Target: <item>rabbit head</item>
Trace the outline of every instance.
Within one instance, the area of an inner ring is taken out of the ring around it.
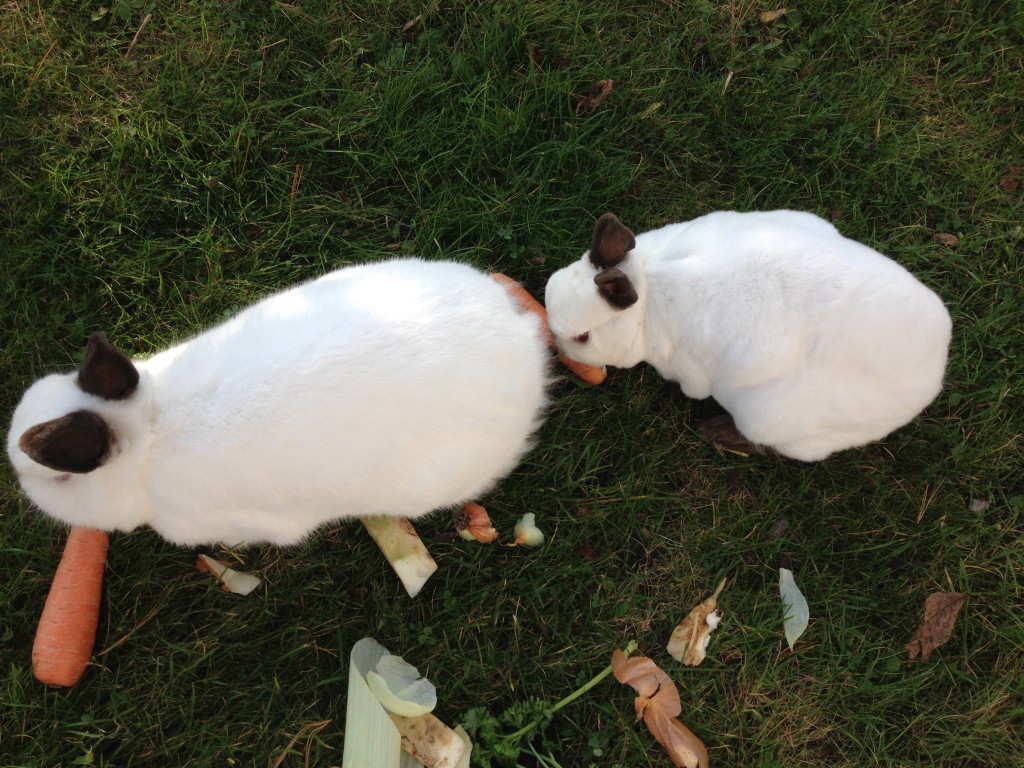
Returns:
[[[645,281],[642,255],[633,252],[636,242],[634,234],[611,213],[606,213],[597,220],[590,249],[575,263],[554,273],[548,280],[545,291],[545,302],[551,331],[560,349],[571,358],[595,366],[631,367],[643,359],[643,328]]]
[[[33,384],[26,392],[14,413],[8,439],[8,455],[24,490],[39,507],[63,523],[108,529],[131,529],[145,520],[122,518],[132,505],[108,497],[111,488],[121,497],[130,498],[132,467],[140,452],[127,450],[130,444],[144,441],[139,405],[145,398],[146,383],[129,357],[112,345],[100,331],[90,337],[82,366],[76,373],[48,375]],[[136,507],[132,514],[144,515],[143,507]]]

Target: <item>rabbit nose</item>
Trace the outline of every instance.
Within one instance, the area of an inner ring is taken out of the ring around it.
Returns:
[[[572,338],[573,342],[580,344],[586,343],[589,339],[589,332],[586,332],[582,334]]]

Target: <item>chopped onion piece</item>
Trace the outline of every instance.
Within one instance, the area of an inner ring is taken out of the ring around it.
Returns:
[[[468,541],[477,541],[483,543],[493,542],[498,536],[498,532],[492,525],[488,514],[485,508],[478,504],[471,502],[465,505],[456,517],[456,529],[460,537]]]
[[[514,528],[515,538],[514,545],[538,546],[544,542],[545,538],[544,534],[535,524],[535,517],[534,513],[526,513],[518,522]]]

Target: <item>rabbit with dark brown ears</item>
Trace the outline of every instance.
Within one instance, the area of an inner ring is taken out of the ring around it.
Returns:
[[[398,259],[346,268],[270,296],[202,334],[144,360],[131,360],[99,333],[93,335],[80,371],[43,377],[28,389],[13,416],[7,448],[23,490],[42,511],[68,524],[123,532],[148,524],[167,540],[180,544],[294,544],[325,523],[347,518],[373,516],[415,517],[476,498],[514,468],[528,448],[545,411],[550,355],[538,315],[522,310],[502,285],[469,265]]]
[[[717,212],[634,236],[612,213],[597,220],[590,250],[574,263],[550,276],[545,296],[550,328],[562,352],[587,364],[630,367],[646,360],[665,378],[678,382],[686,396],[699,399],[713,396],[729,413],[732,420],[715,432],[716,442],[747,451],[769,446],[780,454],[805,461],[822,460],[833,452],[879,440],[910,421],[935,398],[942,386],[951,335],[951,317],[940,298],[899,264],[867,246],[842,236],[832,224],[810,213],[782,210],[750,213]]]

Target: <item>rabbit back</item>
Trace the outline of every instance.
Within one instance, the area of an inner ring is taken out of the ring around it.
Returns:
[[[649,253],[647,274],[652,296],[658,297],[647,310],[648,345],[656,368],[668,378],[678,379],[689,396],[714,396],[733,416],[740,431],[749,439],[798,459],[817,460],[837,450],[879,439],[910,420],[933,400],[942,387],[951,333],[950,315],[938,296],[897,263],[865,245],[842,237],[830,223],[810,214],[788,211],[759,213],[718,212],[684,224],[674,233],[660,231],[658,247],[651,247],[638,235],[637,248]],[[671,341],[659,348],[649,329],[666,327]]]
[[[146,523],[174,543],[293,544],[327,521],[378,515],[414,517],[476,497],[513,469],[528,448],[545,408],[549,355],[537,317],[520,311],[505,289],[480,272],[460,263],[398,259],[343,269],[269,297],[194,338],[138,363],[140,382],[132,403],[108,403],[107,409],[135,407],[142,434],[99,470],[70,479],[103,484],[103,473],[139,490],[130,496],[139,511],[128,523]]]

